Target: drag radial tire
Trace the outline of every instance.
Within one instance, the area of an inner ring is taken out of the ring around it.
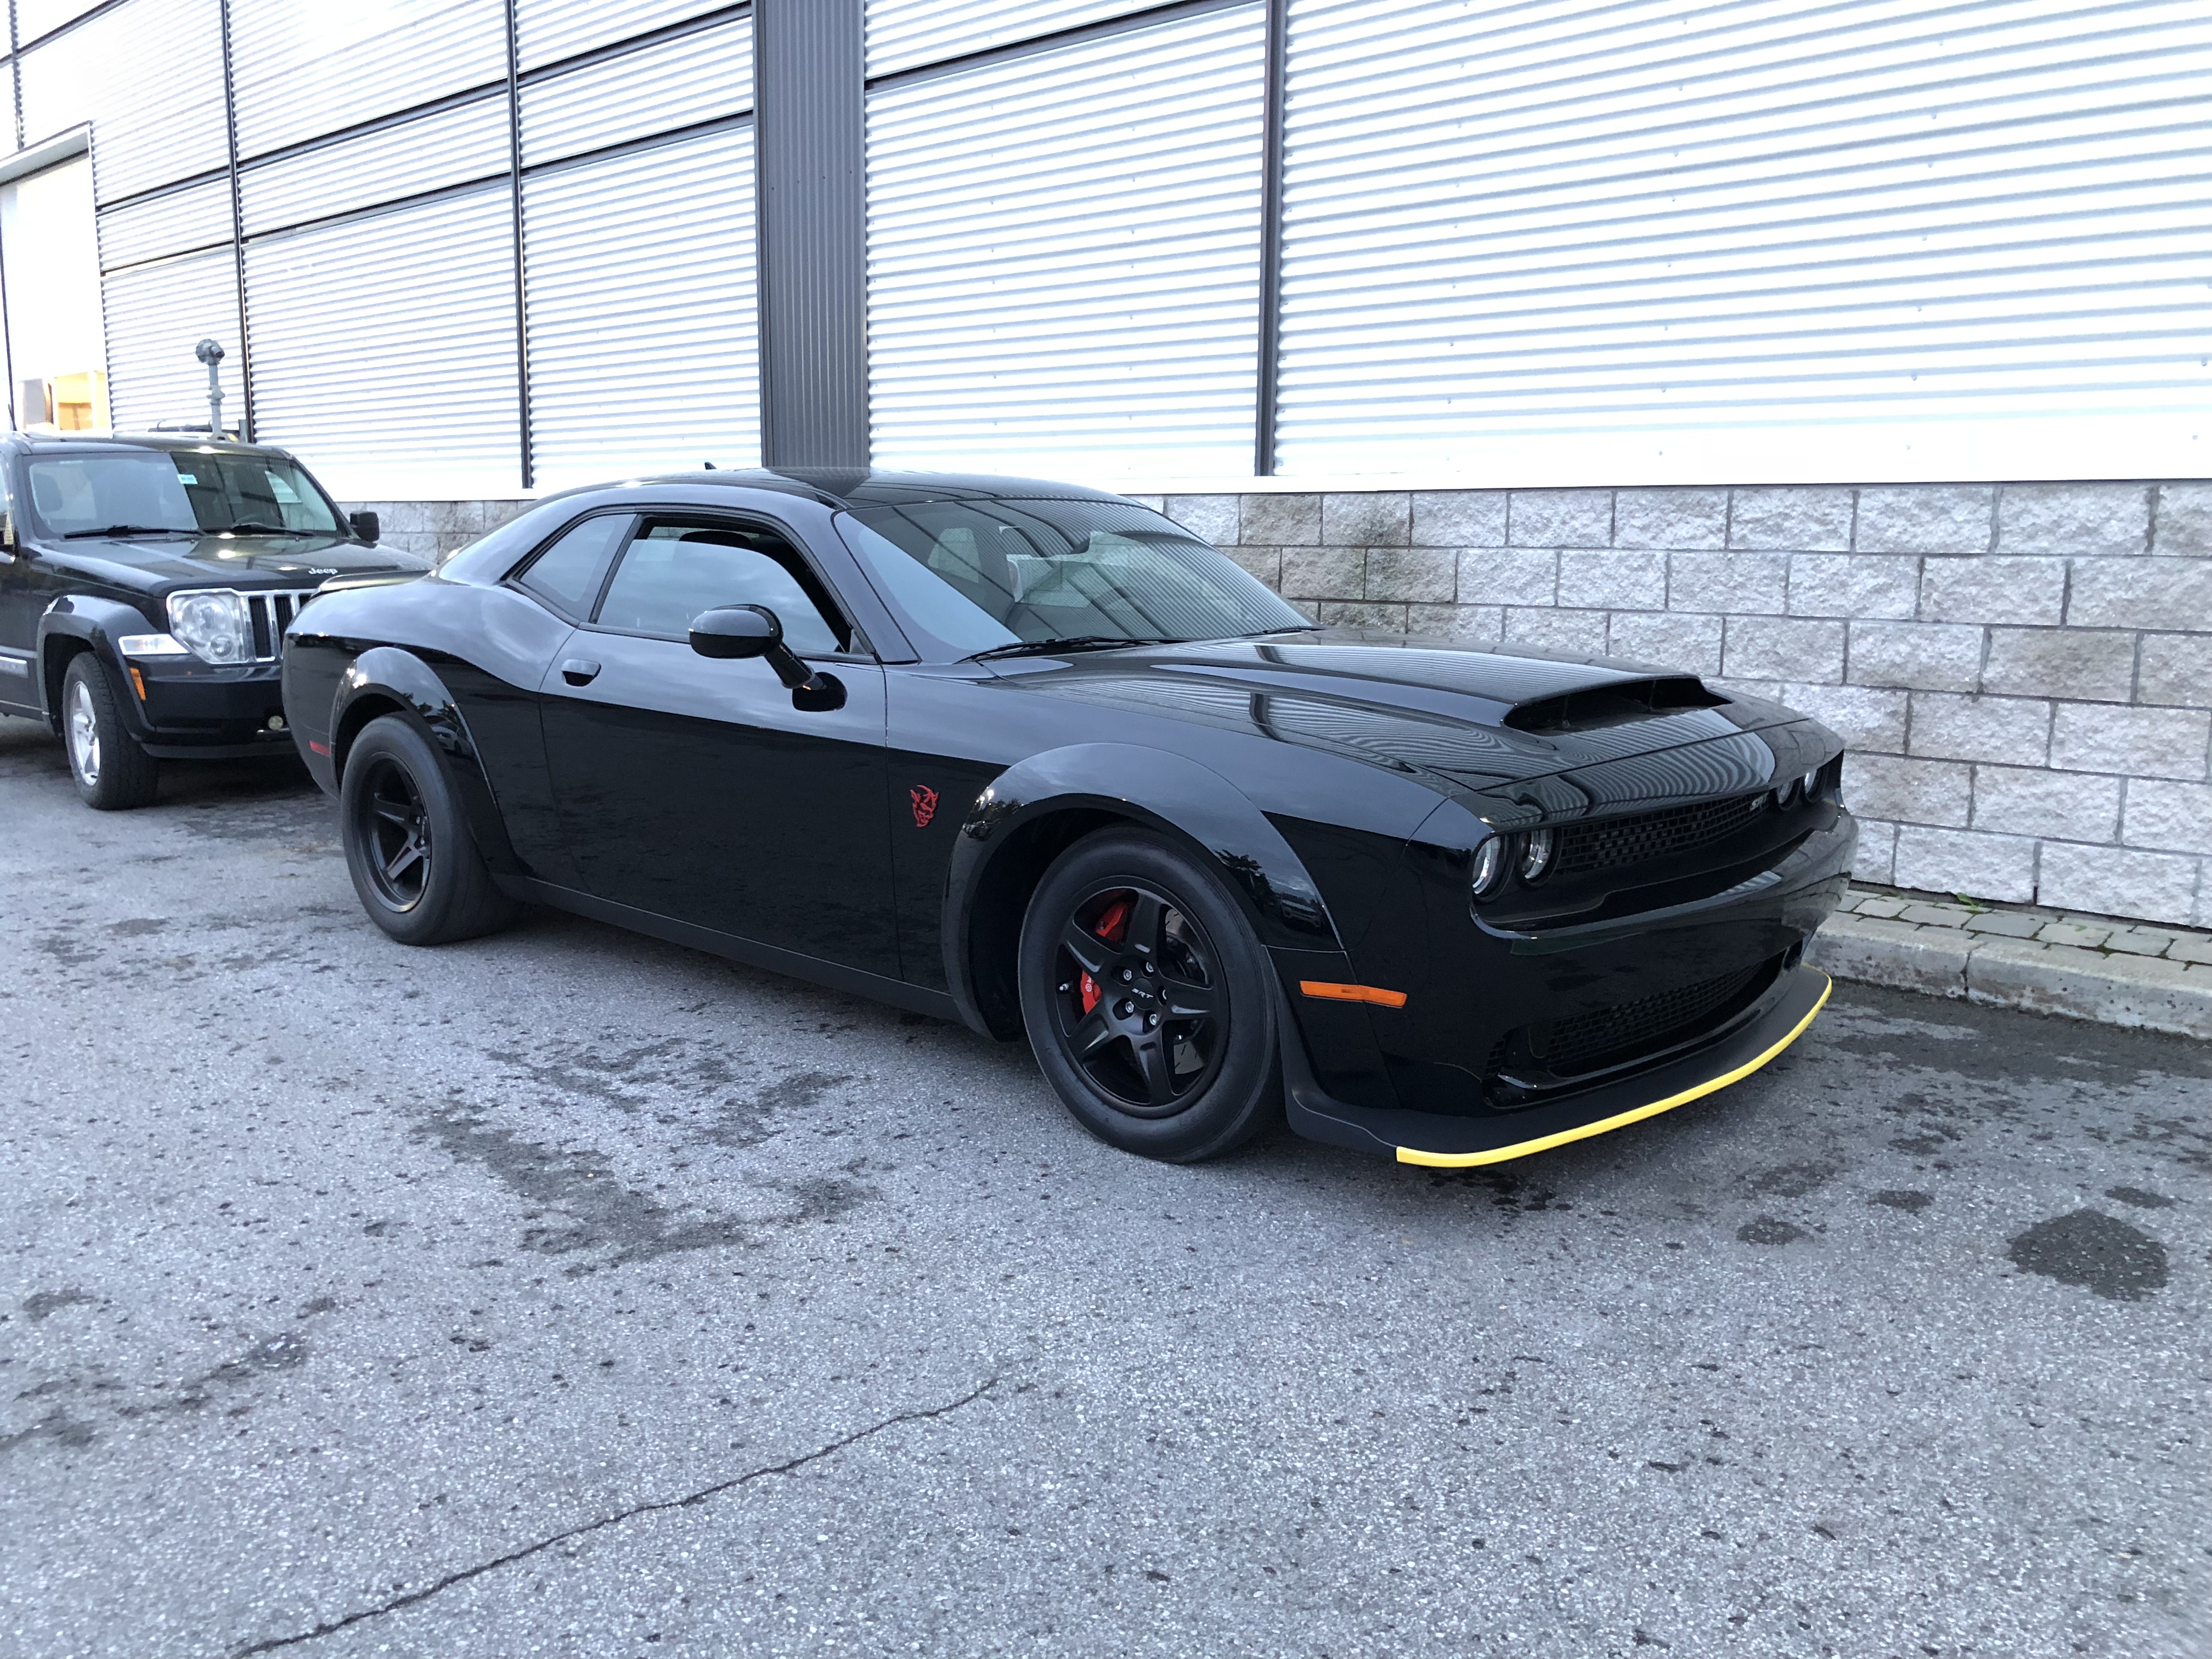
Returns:
[[[1195,1162],[1236,1148],[1280,1113],[1278,994],[1271,963],[1236,900],[1219,878],[1164,838],[1141,830],[1112,830],[1094,834],[1069,848],[1048,870],[1028,906],[1019,945],[1019,993],[1026,1030],[1042,1071],[1074,1116],[1099,1138],[1125,1151],[1172,1162]]]
[[[64,677],[61,715],[62,732],[76,787],[84,803],[98,810],[128,810],[152,805],[159,790],[159,763],[144,750],[123,726],[116,690],[102,663],[88,651],[71,660]]]
[[[339,791],[340,832],[353,884],[368,915],[392,938],[404,944],[429,945],[467,939],[497,930],[513,921],[518,907],[495,885],[469,829],[464,810],[434,744],[416,726],[398,715],[384,715],[365,726],[347,754]]]

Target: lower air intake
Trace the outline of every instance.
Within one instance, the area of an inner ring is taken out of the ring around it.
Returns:
[[[1740,1006],[1772,981],[1777,963],[1771,961],[1639,1000],[1538,1025],[1524,1028],[1514,1047],[1531,1054],[1538,1065],[1556,1075],[1571,1076],[1624,1061],[1694,1035],[1697,1026]]]

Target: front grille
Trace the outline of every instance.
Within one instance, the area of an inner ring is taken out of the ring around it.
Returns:
[[[265,662],[276,660],[281,657],[283,632],[318,590],[262,590],[246,594],[253,632],[256,660]]]
[[[1761,793],[1589,823],[1561,826],[1553,872],[1565,877],[1633,864],[1686,852],[1727,838],[1747,826],[1765,810],[1766,796]]]
[[[1544,1069],[1564,1077],[1598,1067],[1599,1063],[1666,1046],[1668,1039],[1681,1036],[1740,998],[1758,981],[1771,979],[1775,963],[1769,962],[1636,1000],[1553,1021],[1547,1033],[1540,1025],[1526,1028],[1529,1048]]]

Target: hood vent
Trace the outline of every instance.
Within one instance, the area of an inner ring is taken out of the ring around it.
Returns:
[[[1692,677],[1668,677],[1621,682],[1577,690],[1516,706],[1504,716],[1504,724],[1516,730],[1539,734],[1571,733],[1611,726],[1680,711],[1722,706],[1729,701]]]

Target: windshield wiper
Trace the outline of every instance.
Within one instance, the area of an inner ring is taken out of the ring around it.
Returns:
[[[1177,642],[1162,638],[1116,636],[1091,635],[1012,642],[972,653],[965,660],[983,660],[1002,658]]]
[[[145,526],[124,523],[95,529],[84,529],[63,533],[63,539],[154,535],[167,536],[198,536],[200,532],[195,529]]]
[[[1262,629],[1236,636],[1246,639],[1261,638],[1291,632],[1317,631],[1324,625],[1317,623],[1300,623]]]
[[[337,532],[324,532],[264,524],[254,521],[243,521],[209,533],[225,534],[244,534],[312,538]]]

